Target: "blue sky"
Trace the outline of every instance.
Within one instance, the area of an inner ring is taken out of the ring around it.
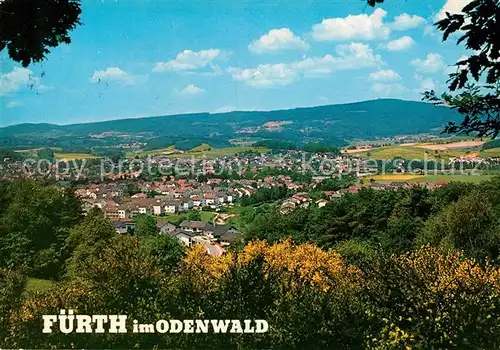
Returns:
[[[440,34],[431,25],[445,11],[458,12],[468,0],[386,0],[386,4],[372,9],[362,0],[318,0],[208,1],[84,0],[81,25],[71,33],[72,43],[54,48],[43,63],[24,68],[9,59],[5,52],[1,53],[1,109],[0,126],[29,122],[68,123],[205,111],[216,112],[235,110],[266,110],[341,103],[385,97],[419,100],[422,89],[444,90],[449,67],[467,52],[452,42],[442,43]]]

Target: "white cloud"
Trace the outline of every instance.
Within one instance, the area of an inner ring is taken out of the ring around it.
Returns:
[[[370,15],[365,14],[357,15],[350,15],[344,18],[331,18],[325,19],[320,23],[313,25],[311,34],[313,39],[317,41],[327,41],[353,39],[364,40],[387,39],[391,31],[387,25],[383,23],[383,18],[386,16],[387,12],[382,9],[378,8]]]
[[[399,83],[393,83],[389,84],[385,83],[376,83],[372,86],[372,90],[380,97],[390,97],[394,96],[399,95],[408,91],[406,87]]]
[[[6,104],[6,108],[13,108],[22,107],[24,106],[24,102],[23,104],[22,102],[13,100],[14,101],[10,101]]]
[[[429,25],[425,25],[424,30],[424,36],[434,38],[441,38],[442,36],[441,32],[435,27],[435,26],[427,24]]]
[[[394,81],[401,80],[401,77],[394,71],[390,69],[388,70],[381,70],[374,72],[371,73],[369,77],[371,81],[378,81],[376,82],[383,81]]]
[[[2,74],[0,76],[0,96],[8,95],[17,91],[24,88],[33,90],[38,93],[51,89],[51,87],[41,84],[39,78],[35,76],[33,72],[29,69],[20,67],[15,67],[11,72]]]
[[[436,73],[445,69],[445,65],[442,56],[435,53],[431,53],[426,56],[426,59],[422,60],[420,59],[416,59],[411,62],[416,68],[417,72],[429,74]]]
[[[435,90],[437,83],[434,79],[428,77],[424,77],[420,75],[416,74],[415,73],[415,78],[419,83],[419,87],[416,91],[421,92],[428,90]]]
[[[394,22],[391,24],[391,28],[394,30],[402,31],[415,28],[426,23],[425,19],[417,15],[410,15],[406,13],[404,13],[394,18]]]
[[[220,107],[219,107],[215,109],[210,113],[214,114],[223,113],[227,113],[232,112],[238,110],[238,108],[232,105],[225,105]]]
[[[395,40],[393,40],[388,42],[386,47],[388,51],[400,51],[408,49],[412,47],[415,42],[411,37],[407,36],[404,36],[400,38]]]
[[[434,17],[434,21],[438,21],[443,19],[446,18],[446,12],[448,12],[452,14],[460,13],[463,8],[473,0],[447,0],[443,7],[441,9]]]
[[[197,95],[202,93],[206,91],[205,90],[201,88],[200,88],[193,84],[189,84],[181,90],[179,92],[180,95],[189,96]]]
[[[297,73],[287,64],[282,63],[278,64],[262,64],[255,68],[248,68],[244,69],[236,68],[229,68],[228,72],[232,74],[233,80],[242,81],[250,86],[257,87],[263,87],[283,85],[290,85],[297,77]]]
[[[275,52],[283,50],[291,50],[295,49],[300,50],[306,50],[310,47],[304,40],[294,34],[290,29],[286,28],[279,29],[272,29],[266,34],[262,36],[257,40],[253,41],[248,47],[249,50],[254,53],[259,54],[267,52]]]
[[[121,83],[125,85],[131,85],[135,84],[135,80],[133,76],[118,67],[109,67],[104,70],[96,70],[93,75],[89,79],[90,82],[95,83],[101,83],[116,82]]]
[[[236,111],[258,111],[269,110],[265,108],[261,109],[254,107],[237,106],[231,105],[226,105],[219,107],[210,112],[211,114],[226,113]]]
[[[231,68],[227,71],[231,73],[234,80],[241,81],[250,86],[255,87],[259,87],[280,86],[289,85],[302,77],[307,78],[322,77],[330,75],[333,71],[343,70],[359,69],[373,67],[382,63],[380,56],[374,54],[373,50],[367,45],[359,43],[352,43],[350,44],[337,46],[335,56],[329,54],[322,57],[309,57],[302,60],[289,63],[267,64],[263,64],[253,68]]]
[[[202,50],[197,52],[190,50],[185,50],[177,54],[175,59],[165,62],[160,62],[156,63],[152,71],[154,72],[177,71],[194,71],[208,66],[212,69],[214,60],[224,59],[226,55],[220,49],[209,49],[207,50]]]

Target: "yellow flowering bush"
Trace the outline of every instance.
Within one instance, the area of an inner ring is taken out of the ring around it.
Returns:
[[[316,286],[325,292],[337,284],[347,281],[351,283],[360,279],[360,273],[358,269],[351,266],[347,268],[340,255],[334,251],[325,251],[312,244],[305,244],[295,245],[288,239],[271,245],[263,241],[257,241],[248,243],[241,252],[227,254],[219,257],[208,255],[202,245],[197,245],[190,249],[183,263],[182,273],[190,275],[199,280],[200,284],[206,289],[231,268],[244,268],[258,259],[263,259],[264,263],[263,272],[267,278],[270,274],[283,276],[284,280],[292,282],[291,288],[296,288],[301,282]],[[292,275],[298,279],[291,279]]]
[[[500,268],[487,264],[480,265],[470,258],[464,258],[461,253],[442,252],[437,248],[425,246],[412,252],[398,256],[394,256],[375,266],[370,272],[370,278],[367,284],[366,293],[371,299],[370,314],[372,319],[381,321],[381,330],[373,338],[372,344],[377,344],[376,348],[385,348],[388,344],[419,345],[424,348],[470,347],[480,345],[487,348],[500,346],[500,283]]]

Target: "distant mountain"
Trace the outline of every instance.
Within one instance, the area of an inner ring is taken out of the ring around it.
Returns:
[[[448,108],[435,106],[427,103],[392,99],[379,99],[354,103],[270,111],[238,111],[218,114],[202,113],[115,120],[100,122],[66,125],[42,124],[21,124],[0,128],[0,141],[3,146],[19,147],[24,146],[74,146],[78,147],[103,146],[118,141],[123,142],[123,137],[139,138],[159,147],[165,145],[190,140],[200,143],[208,143],[212,145],[227,143],[231,139],[243,138],[256,139],[276,139],[302,143],[310,141],[319,141],[325,144],[336,145],[344,144],[346,140],[361,139],[371,139],[408,134],[438,132],[447,122],[460,120],[458,113]]]

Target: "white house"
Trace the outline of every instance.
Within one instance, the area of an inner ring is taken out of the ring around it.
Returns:
[[[163,204],[157,203],[159,204],[153,205],[153,215],[157,216],[161,216],[165,214],[165,206]]]

